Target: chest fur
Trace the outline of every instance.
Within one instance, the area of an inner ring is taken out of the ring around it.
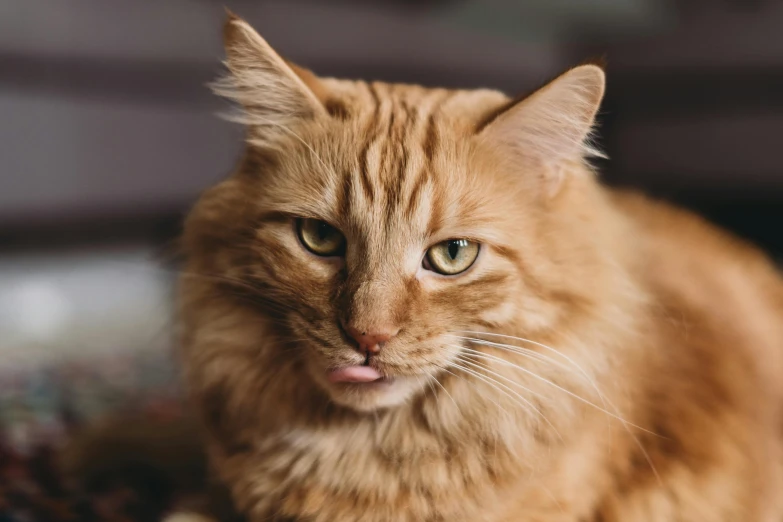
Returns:
[[[365,521],[401,521],[479,520],[488,505],[498,504],[500,491],[524,470],[513,464],[508,451],[501,446],[479,441],[460,443],[429,440],[425,433],[410,434],[417,441],[401,439],[395,444],[388,443],[384,433],[366,426],[351,430],[327,430],[313,431],[298,429],[258,441],[251,453],[217,457],[219,473],[231,484],[240,509],[250,515],[250,520]]]

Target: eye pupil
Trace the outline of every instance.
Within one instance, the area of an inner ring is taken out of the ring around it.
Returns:
[[[448,254],[451,259],[454,260],[456,259],[459,252],[461,246],[460,241],[456,240],[451,240],[448,244]]]
[[[323,241],[330,235],[331,231],[331,226],[324,222],[318,223],[317,231],[319,239]]]

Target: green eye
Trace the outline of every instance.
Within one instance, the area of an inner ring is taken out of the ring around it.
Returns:
[[[438,273],[445,275],[453,275],[458,274],[468,269],[475,261],[478,256],[479,250],[479,244],[465,239],[451,239],[432,246],[426,253],[426,262],[430,265],[427,267]]]
[[[297,220],[296,224],[297,232],[301,242],[308,250],[317,255],[326,257],[331,256],[339,256],[343,255],[345,248],[345,237],[335,228],[323,221],[314,219],[302,218]]]

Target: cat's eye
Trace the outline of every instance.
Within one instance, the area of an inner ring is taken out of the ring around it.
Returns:
[[[326,257],[343,255],[345,250],[345,238],[340,231],[323,221],[315,219],[302,218],[297,220],[296,225],[297,233],[301,242],[308,250],[317,255]]]
[[[443,275],[455,275],[465,271],[474,263],[478,256],[479,250],[479,244],[475,242],[465,239],[451,239],[437,244],[429,248],[426,254],[425,261],[425,267]]]

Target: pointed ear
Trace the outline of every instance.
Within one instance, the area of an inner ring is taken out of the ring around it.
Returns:
[[[227,76],[212,84],[212,88],[215,93],[238,103],[244,109],[240,116],[229,118],[255,128],[261,134],[272,140],[275,134],[286,134],[288,127],[302,121],[319,117],[327,113],[314,90],[319,88],[317,77],[308,71],[288,64],[248,23],[229,12],[224,28],[225,63],[229,71]],[[309,74],[303,79],[294,69]]]
[[[517,158],[522,157],[544,165],[554,166],[563,161],[578,160],[586,156],[601,156],[588,142],[591,131],[605,88],[605,75],[602,69],[594,65],[583,65],[570,70],[526,98],[493,115],[483,123],[479,131],[480,137],[494,147],[503,146]]]

